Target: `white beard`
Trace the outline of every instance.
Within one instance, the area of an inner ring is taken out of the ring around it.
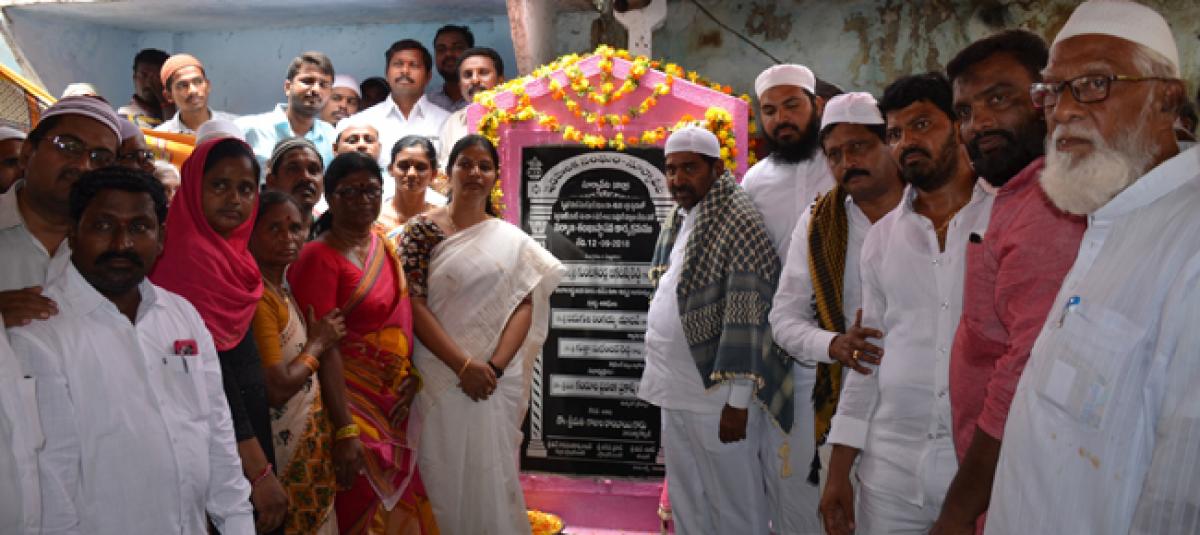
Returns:
[[[1137,128],[1121,133],[1115,143],[1111,145],[1094,131],[1071,124],[1058,125],[1047,139],[1045,165],[1040,180],[1045,193],[1057,207],[1067,213],[1082,215],[1091,214],[1106,204],[1122,191],[1136,181],[1149,167],[1157,150],[1154,142],[1144,135],[1146,123],[1143,116],[1136,122]],[[1093,151],[1084,156],[1078,158],[1056,150],[1056,142],[1063,137],[1075,137],[1089,140],[1093,146]]]

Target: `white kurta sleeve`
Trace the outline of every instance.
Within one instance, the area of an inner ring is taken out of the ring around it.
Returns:
[[[879,392],[877,364],[860,363],[871,370],[871,374],[847,373],[839,400],[836,414],[833,418],[828,442],[853,447],[861,450],[865,445],[870,419],[878,402]],[[860,266],[861,285],[863,298],[863,325],[884,325],[883,318],[886,303],[878,272],[882,260],[878,229],[874,226],[865,239]]]
[[[205,387],[210,406],[209,423],[211,431],[209,438],[209,463],[210,469],[206,508],[214,524],[223,535],[242,534],[251,535],[255,533],[252,508],[249,502],[250,486],[244,475],[233,430],[232,418],[223,388],[221,371],[215,347],[211,337],[197,314],[193,314],[193,320],[198,324],[193,331],[202,334],[198,337],[199,355],[205,379]]]
[[[1200,433],[1200,397],[1195,394],[1196,385],[1200,384],[1200,330],[1195,327],[1200,324],[1200,255],[1197,255],[1177,279],[1168,295],[1172,296],[1164,306],[1154,359],[1144,390],[1148,396],[1149,414],[1157,416],[1151,461],[1140,495],[1130,533],[1163,535],[1200,533],[1200,465],[1196,462]]]
[[[37,457],[42,507],[41,528],[43,534],[79,534],[80,522],[79,513],[81,493],[81,441],[76,423],[75,410],[62,361],[62,356],[25,332],[12,330],[11,344],[14,354],[27,363],[27,367],[35,381],[39,417],[45,442]]]
[[[792,358],[805,363],[832,363],[828,350],[837,333],[822,329],[818,326],[813,307],[813,290],[809,264],[808,232],[811,219],[811,207],[805,208],[792,233],[786,261],[774,299],[769,318],[775,340]]]

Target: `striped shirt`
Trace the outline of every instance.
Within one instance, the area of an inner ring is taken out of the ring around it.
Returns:
[[[1200,398],[1194,390],[1200,383],[1200,208],[1200,149],[1193,148],[1159,165],[1090,216],[1077,258],[1062,285],[1018,385],[1006,426],[987,525],[987,534],[1048,533],[1133,534],[1200,533]]]

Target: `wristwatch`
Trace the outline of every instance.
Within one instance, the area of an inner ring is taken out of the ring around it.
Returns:
[[[489,360],[487,362],[488,366],[492,369],[497,379],[501,378],[503,376],[504,370],[498,367],[493,363]]]

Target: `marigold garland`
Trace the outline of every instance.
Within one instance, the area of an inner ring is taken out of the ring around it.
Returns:
[[[687,115],[670,128],[658,127],[636,132],[616,132],[610,136],[587,134],[572,126],[562,127],[555,117],[535,108],[525,91],[526,85],[547,77],[551,99],[562,102],[568,111],[588,124],[594,124],[599,128],[606,126],[623,127],[636,117],[646,114],[658,104],[658,98],[672,93],[674,79],[681,78],[729,95],[733,93],[731,87],[706,80],[694,71],[686,71],[678,65],[640,56],[631,59],[629,52],[601,44],[591,55],[569,54],[538,68],[530,75],[514,79],[476,96],[474,100],[489,109],[479,121],[479,132],[499,145],[499,127],[503,124],[535,120],[540,127],[562,134],[563,140],[597,149],[605,148],[622,151],[630,146],[659,144],[671,132],[688,124],[697,123],[715,132],[721,145],[721,155],[727,168],[734,169],[739,149],[736,145],[732,116],[729,111],[719,107],[708,107],[702,122]],[[659,69],[666,75],[664,81],[654,85],[652,92],[638,104],[627,107],[624,113],[615,113],[607,109],[640,87],[640,79],[651,69]],[[594,55],[602,56],[598,65],[602,75],[596,84],[589,80],[577,64]],[[620,58],[631,62],[627,78],[618,85],[612,74],[613,58]],[[517,99],[517,105],[502,110],[495,103],[495,95],[510,91]],[[569,81],[565,86],[550,75],[561,70]],[[747,152],[747,165],[753,165],[756,161],[754,150]],[[576,97],[601,107],[595,110],[585,107]],[[753,135],[755,128],[750,105],[749,133]],[[743,94],[737,97],[750,104],[750,96]],[[493,191],[494,201],[501,195]]]
[[[534,535],[556,535],[562,532],[564,525],[563,521],[557,516],[550,513],[534,510],[528,510],[527,513],[529,521],[531,525],[531,530]]]

